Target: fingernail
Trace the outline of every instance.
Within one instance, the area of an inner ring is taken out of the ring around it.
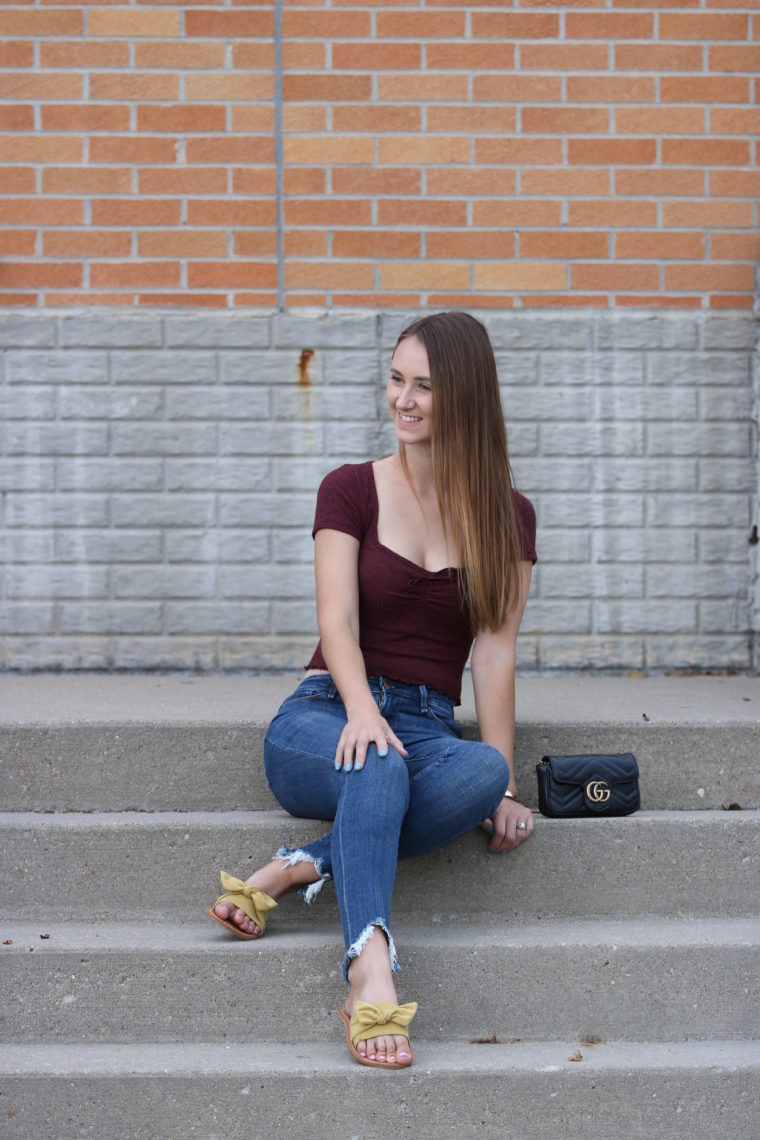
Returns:
[[[340,761],[336,761],[334,765],[336,771],[340,770],[341,766],[341,765]]]
[[[488,834],[493,835],[494,833],[494,827],[491,823]]]
[[[356,770],[361,770],[363,766],[364,761],[357,761],[356,766],[355,764]]]
[[[352,770],[353,766],[354,765],[350,762],[349,762],[345,764],[345,769],[348,773]]]
[[[379,753],[380,757],[385,757],[387,754],[387,748],[381,748],[383,749],[379,749]]]
[[[500,853],[503,855],[504,855],[508,854],[508,850],[506,849],[502,849]]]
[[[489,847],[489,854],[493,854],[495,855],[501,853],[496,849],[490,849]]]

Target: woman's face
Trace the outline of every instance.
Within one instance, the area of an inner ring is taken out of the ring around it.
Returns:
[[[398,440],[406,445],[431,441],[432,437],[433,400],[427,352],[421,341],[414,336],[403,339],[398,345],[392,359],[386,393]]]

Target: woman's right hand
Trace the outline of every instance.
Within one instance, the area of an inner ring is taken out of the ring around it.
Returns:
[[[363,768],[369,746],[374,743],[382,760],[387,754],[389,744],[406,758],[407,754],[402,743],[376,708],[365,713],[358,713],[349,717],[339,740],[335,756],[335,769],[349,772],[354,769],[358,771]]]

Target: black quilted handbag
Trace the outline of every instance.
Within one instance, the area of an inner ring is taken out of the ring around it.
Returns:
[[[606,755],[544,756],[536,766],[538,785],[539,809],[543,815],[556,818],[628,815],[640,808],[639,775],[637,761],[632,753]]]

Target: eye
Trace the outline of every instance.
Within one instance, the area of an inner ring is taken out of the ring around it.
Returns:
[[[432,390],[432,386],[430,382],[420,381],[419,386],[420,390],[424,392],[429,392]]]

